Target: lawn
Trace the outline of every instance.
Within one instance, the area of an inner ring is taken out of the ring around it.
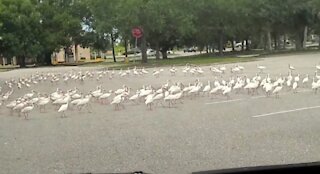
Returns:
[[[130,61],[129,63],[121,62],[113,63],[115,62],[105,62],[97,64],[93,64],[85,65],[83,66],[98,66],[96,65],[104,66],[115,69],[122,69],[135,66],[140,67],[151,67],[172,66],[170,65],[178,66],[182,66],[187,64],[196,65],[220,64],[231,63],[242,62],[253,61],[257,60],[257,58],[249,57],[245,57],[241,58],[237,57],[219,57],[195,56],[191,56],[189,57],[184,57],[165,59],[157,60],[153,59],[149,59],[147,63],[143,64],[142,65],[141,60],[135,61],[136,62]]]
[[[4,67],[0,66],[0,72],[4,72],[9,71],[14,69],[14,67],[8,66],[9,67]]]

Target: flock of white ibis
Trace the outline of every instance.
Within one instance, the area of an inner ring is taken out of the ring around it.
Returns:
[[[187,65],[179,69],[173,66],[167,70],[155,68],[153,70],[135,67],[131,69],[117,71],[108,69],[98,70],[76,71],[74,70],[63,73],[44,73],[37,72],[27,77],[19,77],[10,79],[1,84],[0,89],[0,110],[2,114],[7,112],[11,115],[16,114],[20,116],[24,115],[25,120],[29,118],[29,113],[37,109],[39,113],[47,112],[47,106],[50,105],[55,109],[50,112],[56,112],[60,113],[61,117],[66,117],[66,111],[80,112],[85,108],[88,112],[92,112],[91,104],[109,105],[113,105],[115,110],[125,109],[126,104],[136,105],[144,103],[149,111],[158,106],[167,107],[172,107],[178,104],[183,104],[183,99],[193,99],[200,96],[208,96],[212,98],[219,96],[225,96],[228,100],[232,95],[241,94],[256,95],[263,92],[266,97],[274,96],[278,98],[281,91],[285,88],[295,93],[301,88],[310,88],[316,93],[320,85],[320,77],[317,73],[320,68],[317,64],[314,76],[310,80],[308,74],[302,75],[296,72],[295,68],[289,64],[287,75],[272,76],[266,72],[267,66],[257,65],[257,73],[250,77],[244,74],[245,70],[243,66],[237,65],[230,67],[230,74],[226,74],[228,68],[223,65],[206,67]],[[67,90],[63,90],[54,85],[61,83],[77,82],[84,83],[89,83],[95,80],[99,82],[116,78],[131,78],[138,78],[150,75],[157,79],[162,75],[167,73],[170,76],[183,75],[183,78],[194,79],[187,84],[170,80],[159,86],[150,85],[144,85],[140,88],[133,91],[129,84],[125,84],[121,88],[112,90],[107,87],[100,85],[89,91],[80,91],[77,87]],[[48,88],[55,89],[51,94],[49,91],[37,91],[37,85],[47,82]],[[29,92],[19,97],[13,97],[13,93],[24,88]],[[203,82],[198,79],[206,73],[213,73],[208,81]]]

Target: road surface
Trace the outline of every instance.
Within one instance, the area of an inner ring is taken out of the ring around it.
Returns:
[[[183,103],[179,103],[173,108],[157,106],[150,112],[143,103],[138,105],[130,103],[125,103],[125,109],[116,112],[112,106],[92,103],[93,113],[73,111],[67,111],[67,118],[62,119],[53,106],[49,107],[46,113],[39,113],[38,108],[30,113],[30,120],[26,121],[15,114],[11,117],[6,107],[1,107],[0,114],[0,171],[7,174],[44,173],[78,173],[82,172],[104,173],[142,171],[152,173],[189,173],[195,171],[251,166],[311,162],[320,160],[320,140],[319,136],[320,128],[320,96],[311,92],[310,82],[307,87],[300,87],[297,94],[284,88],[278,100],[273,96],[268,98],[260,91],[258,95],[250,96],[244,91],[239,94],[231,93],[229,101],[223,95],[212,99],[206,96],[201,96],[191,99],[187,97],[183,99]],[[94,90],[97,85],[101,84],[107,90],[121,88],[124,83],[132,88],[133,92],[142,86],[150,84],[157,87],[169,80],[187,84],[198,78],[205,84],[208,80],[214,80],[214,76],[209,72],[208,67],[203,67],[206,73],[202,76],[183,75],[180,67],[176,76],[171,76],[166,67],[162,75],[157,79],[150,74],[140,77],[116,77],[111,80],[105,79],[100,82],[94,80],[86,82],[82,85],[75,83],[52,85],[50,82],[37,85],[33,89],[38,91],[52,93],[58,87],[66,90],[76,86],[82,91]],[[268,58],[262,58],[258,61],[238,64],[245,67],[243,75],[253,76],[258,72],[256,68],[257,64],[268,67],[262,77],[269,73],[273,77],[288,74],[288,64],[295,66],[294,75],[301,74],[301,79],[308,73],[312,79],[316,64],[320,62],[320,53],[311,54],[285,55]],[[36,71],[59,72],[83,69],[83,67],[59,67],[51,68],[23,69],[0,73],[2,81],[13,77],[28,76]],[[13,98],[20,96],[31,90],[23,89],[15,92]],[[228,71],[223,78],[228,79],[231,75]],[[228,69],[235,64],[226,64]]]

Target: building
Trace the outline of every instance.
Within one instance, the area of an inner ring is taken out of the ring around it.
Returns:
[[[77,47],[77,56],[74,55],[76,54],[75,47],[73,44],[70,48],[71,49],[64,50],[66,49],[60,49],[60,51],[52,54],[51,59],[53,64],[62,63],[73,63],[81,61],[87,61],[91,60],[91,54],[90,48],[84,48],[79,45]],[[76,56],[78,59],[79,60],[76,60]]]

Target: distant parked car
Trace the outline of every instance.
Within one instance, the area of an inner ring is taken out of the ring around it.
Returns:
[[[196,49],[193,47],[189,47],[191,48],[186,48],[184,49],[184,53],[187,52],[196,52]]]
[[[172,50],[168,50],[167,53],[168,54],[173,54],[173,51]]]
[[[129,55],[132,54],[136,54],[134,53],[139,54],[141,52],[140,49],[136,49],[134,48],[132,49],[127,51],[127,54]],[[124,53],[121,54],[124,55],[125,55],[125,51]],[[135,53],[135,51],[136,51],[136,52]]]
[[[147,55],[150,56],[155,56],[156,55],[156,51],[152,49],[147,49]]]

